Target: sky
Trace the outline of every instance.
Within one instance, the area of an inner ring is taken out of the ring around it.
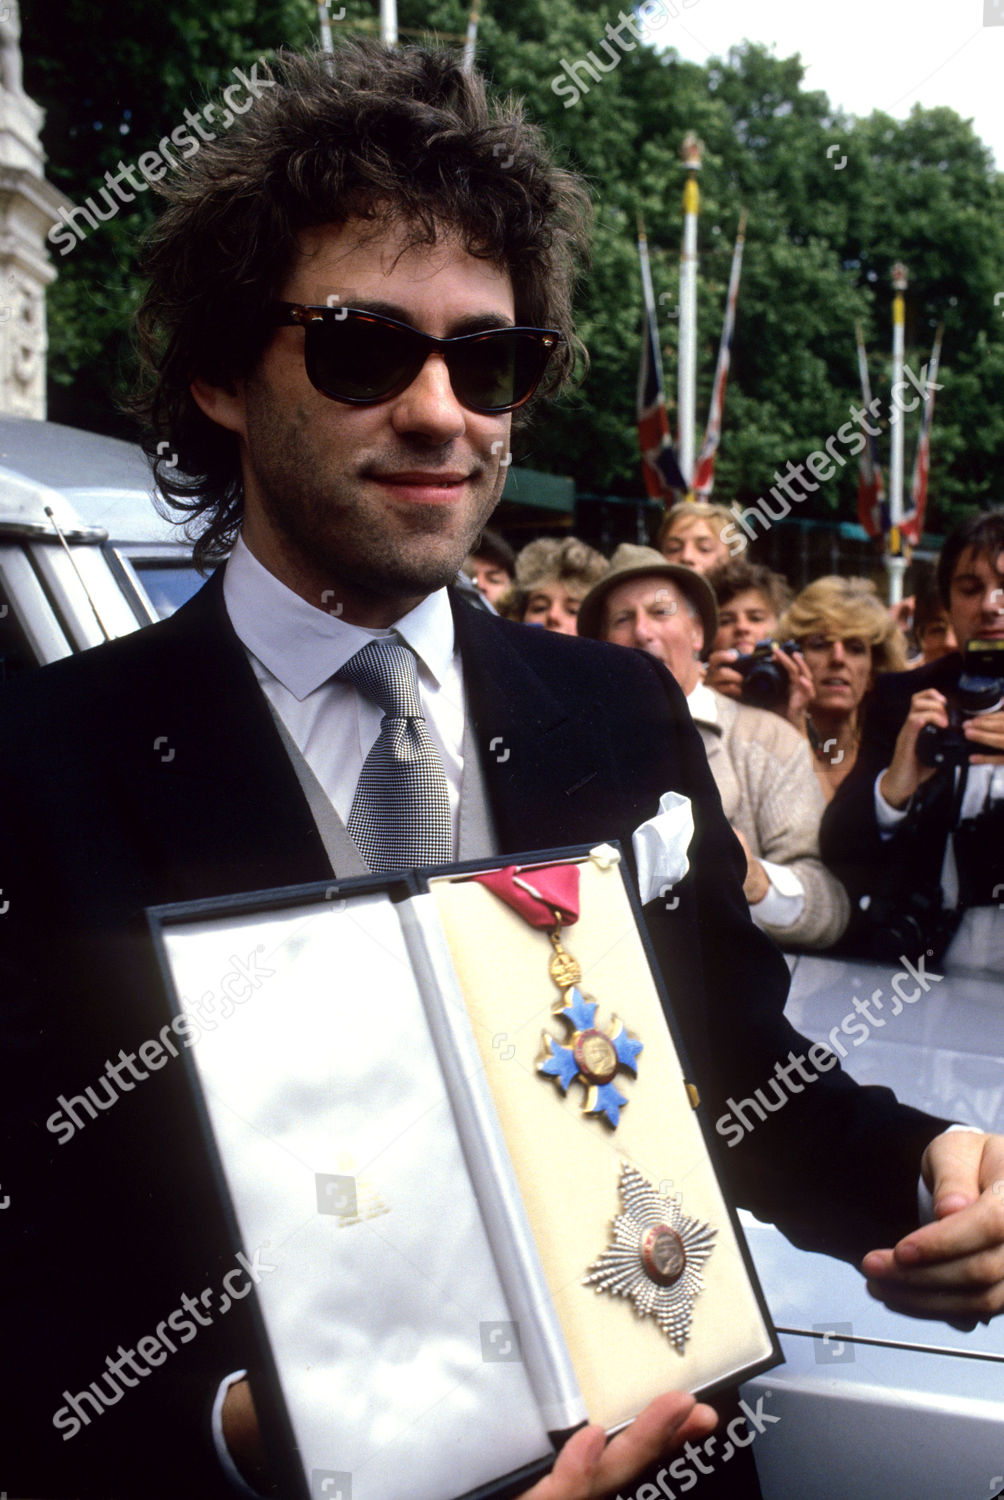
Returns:
[[[926,108],[949,106],[966,119],[973,118],[975,131],[994,154],[997,167],[1004,171],[1004,0],[844,0],[838,5],[788,0],[682,0],[664,1],[671,17],[652,40],[672,47],[688,60],[702,63],[744,39],[771,45],[780,58],[799,52],[806,69],[803,88],[825,90],[832,105],[860,117],[878,109],[896,118],[906,118],[915,102]],[[985,25],[985,17],[996,17],[997,24]]]

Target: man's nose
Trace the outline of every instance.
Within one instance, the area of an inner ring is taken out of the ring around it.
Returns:
[[[467,414],[454,393],[445,359],[440,352],[431,350],[422,367],[410,385],[393,401],[392,424],[398,432],[419,432],[438,442],[445,442],[461,435],[466,428]]]

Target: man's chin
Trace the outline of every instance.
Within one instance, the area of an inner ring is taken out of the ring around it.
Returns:
[[[353,582],[380,599],[420,599],[454,583],[466,553],[466,549],[461,555],[432,559],[408,559],[395,565],[389,564],[376,568],[354,570]]]

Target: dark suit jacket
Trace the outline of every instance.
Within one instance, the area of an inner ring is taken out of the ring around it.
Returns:
[[[234,1258],[208,1176],[180,1062],[154,1073],[62,1146],[45,1124],[59,1102],[99,1080],[108,1061],[156,1036],[168,1016],[154,973],[142,912],[149,905],[322,880],[331,875],[316,829],[242,648],[228,623],[218,577],[170,620],[45,670],[4,691],[0,729],[0,782],[5,791],[1,887],[9,908],[0,923],[4,1138],[0,1186],[11,1202],[4,1214],[3,1343],[9,1375],[0,1436],[0,1484],[31,1496],[226,1496],[209,1439],[207,1410],[219,1377],[245,1363],[249,1336],[244,1302],[203,1330],[68,1442],[51,1425],[57,1408],[104,1373],[106,1358],[151,1333],[189,1296],[218,1283]],[[650,931],[710,1119],[769,1081],[777,1060],[808,1048],[783,1018],[788,972],[776,949],[751,923],[740,886],[743,867],[683,698],[663,668],[641,653],[525,628],[458,606],[456,618],[473,723],[502,852],[620,839],[628,851],[632,832],[670,788],[693,799],[696,834],[678,906],[649,905]],[[885,1090],[857,1088],[837,1070],[823,1076],[722,1156],[733,1195],[801,1240],[849,1256],[893,1240],[915,1223],[918,1157],[942,1123],[900,1106]],[[503,759],[488,748],[498,738],[510,753]]]
[[[937,891],[951,819],[953,779],[949,770],[942,768],[916,793],[907,818],[893,838],[882,840],[875,813],[874,787],[877,776],[891,763],[898,734],[907,716],[912,695],[933,687],[946,694],[956,687],[964,659],[956,652],[927,665],[904,672],[879,675],[867,703],[858,760],[827,808],[820,829],[821,857],[847,887],[854,907],[863,895],[894,903],[912,892]]]

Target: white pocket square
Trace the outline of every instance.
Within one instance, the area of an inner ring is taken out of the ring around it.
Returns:
[[[633,834],[632,841],[638,868],[639,889],[643,905],[666,894],[669,888],[683,879],[689,868],[688,850],[694,831],[693,813],[690,799],[671,790],[660,798],[658,815],[640,825]]]

